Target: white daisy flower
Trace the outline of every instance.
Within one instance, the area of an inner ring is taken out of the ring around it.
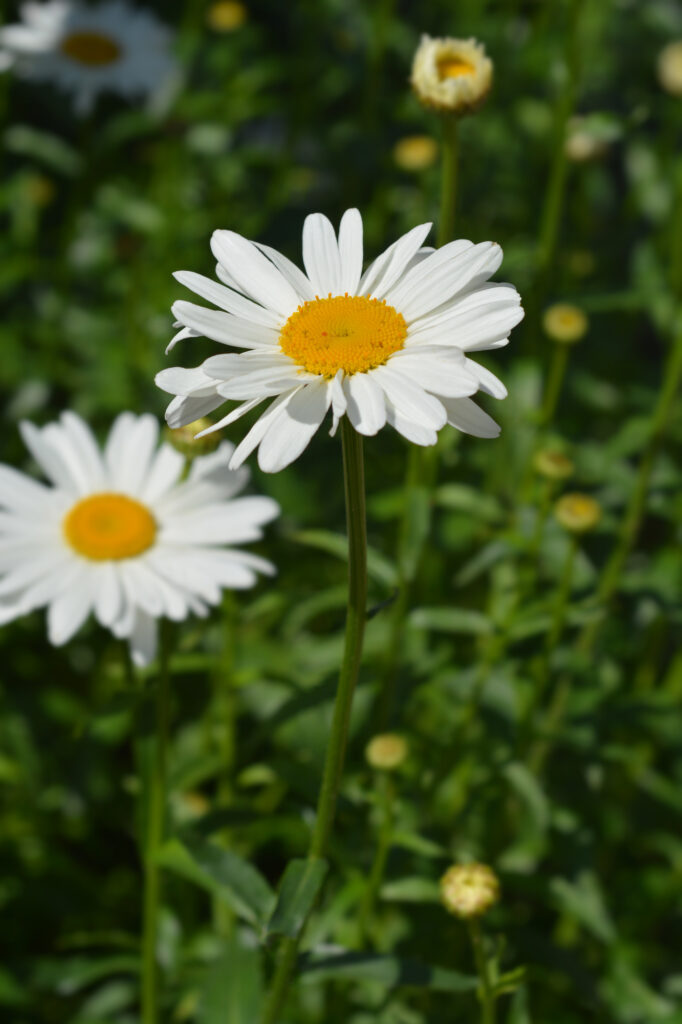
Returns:
[[[267,473],[282,469],[301,454],[331,407],[334,432],[343,414],[360,434],[375,435],[387,422],[409,440],[420,445],[433,445],[445,423],[479,437],[497,437],[499,426],[469,398],[480,389],[497,398],[505,398],[506,388],[492,373],[472,360],[468,354],[507,345],[509,332],[523,317],[518,293],[511,285],[486,283],[503,259],[498,244],[455,240],[436,251],[421,247],[432,225],[418,225],[392,245],[363,272],[362,219],[355,209],[345,212],[337,238],[330,221],[320,213],[307,216],[303,231],[303,260],[307,274],[277,251],[227,230],[215,231],[211,244],[221,284],[189,271],[175,273],[178,281],[220,308],[216,310],[178,300],[172,307],[180,328],[168,349],[182,339],[201,335],[244,352],[212,356],[195,369],[168,368],[157,375],[158,386],[175,396],[165,415],[170,426],[179,427],[217,408],[225,399],[240,401],[213,429],[224,427],[269,398],[275,398],[235,450],[229,466],[237,468],[258,445],[258,465]]]
[[[423,35],[414,57],[411,76],[411,83],[418,98],[423,105],[441,112],[462,115],[476,110],[485,99],[492,85],[493,73],[493,64],[486,54],[484,46],[474,39],[438,38]]]
[[[52,83],[72,93],[77,111],[84,115],[92,109],[100,93],[111,92],[129,98],[154,94],[169,84],[177,67],[170,48],[172,33],[152,12],[135,8],[124,0],[107,0],[93,7],[74,0],[48,0],[44,3],[26,2],[20,7],[21,23],[0,28],[0,44],[6,65],[10,61],[21,76],[40,82]]]
[[[195,459],[185,480],[181,480],[186,459],[167,443],[157,448],[159,425],[154,416],[123,413],[115,420],[102,453],[89,427],[73,412],[64,412],[60,420],[41,429],[26,421],[20,425],[24,441],[51,484],[47,486],[8,466],[0,464],[0,622],[6,622],[46,605],[49,641],[58,646],[69,640],[91,613],[118,638],[128,638],[134,663],[146,664],[155,656],[158,617],[181,621],[191,614],[206,616],[210,605],[219,604],[222,590],[252,587],[259,572],[273,574],[274,568],[268,561],[233,546],[261,538],[263,525],[279,515],[279,507],[272,499],[260,496],[235,498],[248,480],[248,471],[231,472],[226,468],[234,447],[224,441],[213,454]]]

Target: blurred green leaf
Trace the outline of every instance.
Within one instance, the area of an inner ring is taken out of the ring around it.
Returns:
[[[289,862],[284,873],[277,896],[277,902],[267,926],[267,934],[272,935],[297,936],[314,905],[328,871],[329,863],[325,860],[298,859]]]
[[[237,936],[233,936],[220,956],[208,966],[200,996],[197,1021],[201,1024],[253,1024],[260,1019],[262,1009],[264,986],[261,958],[258,950],[244,947]]]
[[[382,899],[389,901],[399,902],[438,903],[440,898],[438,882],[421,876],[412,876],[385,883],[381,888],[380,894]]]
[[[593,936],[605,943],[612,943],[616,937],[616,930],[606,907],[601,889],[595,875],[591,872],[585,870],[573,882],[563,878],[553,878],[550,883],[550,892],[563,912],[579,921]]]
[[[481,612],[469,609],[449,607],[435,607],[431,608],[417,608],[409,616],[410,625],[417,629],[424,629],[448,633],[459,633],[477,635],[487,635],[494,631],[494,625],[487,616]]]
[[[347,953],[324,957],[309,955],[303,958],[301,966],[302,981],[319,983],[330,980],[374,981],[389,987],[425,988],[437,992],[461,992],[475,990],[478,979],[448,969],[430,966],[388,955],[353,953]]]

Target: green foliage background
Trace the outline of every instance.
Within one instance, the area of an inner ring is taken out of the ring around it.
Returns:
[[[184,83],[161,117],[105,100],[87,122],[75,121],[62,94],[5,76],[0,83],[2,123],[0,377],[5,398],[1,460],[28,469],[15,423],[25,416],[42,423],[73,407],[103,433],[121,408],[164,414],[165,398],[152,384],[171,333],[170,305],[183,291],[170,277],[179,268],[211,274],[210,231],[226,226],[299,258],[302,219],[312,209],[337,217],[350,204],[362,209],[368,257],[420,220],[438,218],[439,166],[415,173],[397,167],[392,147],[403,135],[440,132],[438,117],[423,112],[407,86],[411,59],[421,32],[481,38],[495,63],[495,87],[482,111],[462,122],[458,236],[500,241],[506,254],[500,277],[517,285],[529,313],[508,347],[483,360],[508,383],[509,399],[484,405],[504,426],[498,442],[442,432],[429,538],[421,549],[418,521],[405,551],[418,553],[390,726],[409,739],[410,758],[395,778],[395,823],[384,881],[365,936],[359,933],[359,911],[377,841],[377,781],[363,759],[364,746],[376,728],[376,697],[389,665],[390,599],[395,595],[407,445],[389,429],[366,443],[371,568],[368,634],[329,876],[307,936],[304,972],[286,1018],[292,1024],[437,1024],[476,1020],[473,966],[465,928],[438,905],[435,883],[450,862],[474,858],[492,864],[502,879],[503,898],[484,925],[505,971],[524,964],[527,974],[499,1004],[505,1024],[681,1023],[682,739],[680,413],[675,401],[653,464],[646,514],[608,609],[593,599],[635,486],[679,321],[682,222],[681,101],[662,92],[655,65],[661,46],[682,34],[682,6],[672,0],[531,2],[303,0],[290,4],[253,0],[245,26],[221,36],[206,28],[204,3],[155,5],[177,29]],[[261,548],[279,567],[278,579],[225,601],[222,615],[181,627],[174,656],[170,807],[161,944],[165,1020],[255,1024],[278,937],[264,933],[286,862],[306,854],[341,648],[345,586],[340,442],[321,431],[294,466],[269,478],[253,467],[253,487],[278,499],[284,512]],[[126,680],[121,648],[91,624],[64,650],[49,648],[41,613],[0,631],[0,816],[0,1012],[12,1024],[126,1024],[136,1020],[140,879],[136,839],[139,766],[150,727],[145,702]],[[604,507],[601,525],[580,544],[565,628],[546,661],[544,651],[569,540],[551,515],[536,529],[547,486],[527,469],[533,452],[550,441],[572,456],[577,471],[567,487],[591,493]],[[538,273],[538,233],[560,126],[575,4],[579,9],[575,108],[607,143],[599,160],[569,164],[556,258],[548,273]],[[545,304],[574,301],[590,315],[589,336],[573,350],[553,427],[543,432],[536,417],[553,348],[538,324]],[[173,360],[195,366],[212,347],[199,339],[176,349]],[[575,639],[597,617],[600,635],[587,658]],[[561,685],[564,715],[548,734],[546,716]],[[533,754],[544,741],[549,749],[539,769]]]

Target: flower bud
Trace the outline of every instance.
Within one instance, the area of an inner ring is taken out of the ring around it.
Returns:
[[[670,94],[677,97],[682,96],[682,40],[675,40],[664,47],[659,54],[657,62],[657,73],[659,82],[662,88]]]
[[[485,48],[474,39],[434,38],[424,35],[413,59],[411,83],[417,97],[423,106],[445,113],[464,114],[472,112],[484,101],[491,87],[493,74],[493,62],[486,56]]]
[[[579,534],[589,532],[598,524],[601,518],[601,507],[593,498],[588,495],[576,492],[563,495],[557,502],[555,506],[555,516],[558,522],[569,532]]]
[[[469,919],[483,915],[499,900],[500,892],[499,880],[491,868],[484,864],[474,863],[462,865],[453,865],[445,872],[440,881],[441,902],[449,912],[462,919]]]
[[[418,172],[428,168],[436,162],[438,155],[438,143],[429,135],[410,135],[398,140],[393,149],[393,158],[396,164],[405,171]]]
[[[560,452],[547,449],[542,449],[536,453],[533,459],[533,466],[537,473],[549,480],[558,481],[569,478],[574,473],[574,464],[567,456]]]
[[[595,133],[594,130],[590,130],[590,122],[586,118],[574,117],[569,122],[564,143],[564,150],[569,160],[579,163],[596,159],[604,155],[608,149],[606,140]]]
[[[242,26],[247,19],[248,13],[245,5],[237,0],[219,0],[210,5],[206,13],[206,22],[211,29],[217,32],[228,32],[233,31]]]
[[[365,753],[368,764],[375,769],[387,771],[393,770],[401,766],[407,757],[408,747],[406,740],[400,735],[390,733],[377,735],[371,739],[366,748]]]
[[[550,306],[545,312],[543,318],[543,327],[547,335],[556,342],[563,344],[574,344],[583,338],[587,331],[589,322],[585,313],[579,307],[566,303],[561,303]]]
[[[203,417],[182,427],[174,429],[166,427],[164,431],[164,437],[176,450],[189,459],[210,454],[218,448],[221,440],[220,432],[216,431],[197,439],[196,435],[211,426],[211,421]]]

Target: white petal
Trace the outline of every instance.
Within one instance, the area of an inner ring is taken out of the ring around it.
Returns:
[[[55,646],[60,646],[64,644],[74,635],[84,622],[92,609],[93,597],[90,574],[84,566],[76,580],[51,603],[48,610],[48,635],[50,642]]]
[[[445,409],[440,401],[428,393],[421,387],[387,365],[376,368],[373,372],[373,376],[381,386],[398,414],[408,420],[412,420],[431,430],[437,430],[444,426],[446,419]]]
[[[446,409],[449,424],[463,432],[481,438],[494,438],[500,435],[500,428],[490,416],[481,409],[469,398],[443,399],[443,403]]]
[[[232,231],[219,230],[214,232],[211,241],[212,252],[216,258],[228,271],[244,291],[253,296],[261,305],[278,313],[287,319],[299,304],[299,296],[290,283],[253,243]]]
[[[343,294],[343,279],[338,244],[332,224],[327,217],[319,213],[306,216],[303,229],[303,260],[307,274],[318,298],[326,298],[330,292],[333,295]]]
[[[236,316],[278,331],[282,324],[282,318],[271,310],[251,301],[233,290],[215,282],[208,278],[196,273],[188,271],[178,271],[173,275],[179,282],[193,291],[201,297],[211,302],[222,309]]]
[[[262,243],[254,242],[258,249],[266,255],[289,282],[303,302],[314,300],[315,296],[314,288],[302,270],[286,257],[275,249]]]
[[[81,417],[70,411],[64,411],[60,418],[60,425],[73,453],[74,461],[77,460],[88,483],[89,488],[98,489],[104,485],[105,475],[104,465],[100,449],[92,431]]]
[[[373,373],[356,373],[344,379],[344,389],[347,399],[347,414],[354,428],[360,433],[367,436],[374,436],[386,423],[386,410],[383,390],[378,382],[374,380]]]
[[[215,393],[210,396],[197,398],[193,396],[179,396],[173,399],[167,407],[165,416],[168,426],[174,429],[187,425],[204,416],[208,415],[225,402],[223,397]]]
[[[466,366],[478,379],[480,387],[485,392],[498,399],[503,399],[507,397],[508,392],[506,387],[501,380],[489,370],[481,366],[470,359],[466,359]]]
[[[157,635],[158,631],[156,619],[140,610],[136,610],[132,630],[130,634],[129,643],[132,660],[137,667],[145,667],[155,658],[157,647]]]
[[[330,436],[334,436],[336,432],[340,418],[345,414],[347,406],[347,401],[343,387],[344,371],[339,369],[334,377],[329,384],[333,417],[332,427],[330,431]]]
[[[43,509],[45,501],[51,497],[51,491],[46,487],[10,466],[0,465],[0,505],[17,511],[32,512]]]
[[[340,223],[338,239],[338,245],[341,267],[341,291],[350,295],[356,295],[362,273],[363,253],[363,227],[361,215],[357,209],[349,209],[344,214]]]
[[[431,229],[431,223],[416,226],[393,244],[371,264],[361,279],[358,290],[358,294],[383,298],[387,292],[400,278]]]
[[[192,368],[174,367],[169,367],[158,372],[155,378],[156,385],[167,393],[178,396],[206,397],[215,394],[215,384],[212,378],[205,373],[201,367]]]
[[[121,613],[123,601],[123,594],[116,567],[112,562],[104,562],[97,567],[96,576],[94,581],[95,587],[94,609],[96,618],[102,626],[110,628]]]
[[[265,472],[276,472],[293,462],[304,450],[319,427],[330,405],[331,395],[326,381],[320,380],[306,386],[294,394],[268,426],[259,447],[258,462],[261,469]]]
[[[44,438],[43,433],[33,424],[27,421],[23,421],[18,425],[24,442],[34,458],[50,481],[72,494],[80,494],[78,481],[74,479],[70,469],[59,452]]]
[[[159,543],[165,545],[179,544],[184,545],[189,544],[201,546],[225,543],[234,544],[259,540],[262,536],[262,527],[280,514],[279,505],[273,499],[263,496],[251,496],[193,509],[183,514],[175,514],[163,529],[159,538]]]
[[[400,373],[429,392],[438,396],[462,397],[474,394],[479,389],[479,379],[465,364],[465,359],[457,349],[449,350],[445,349],[415,352],[405,348],[394,355],[387,364],[391,369]]]
[[[278,342],[278,332],[270,328],[219,310],[213,310],[179,299],[172,306],[173,315],[182,323],[192,328],[204,336],[219,343],[238,348],[251,349],[276,346]]]
[[[152,461],[146,478],[140,491],[140,499],[149,505],[157,501],[175,485],[179,479],[185,466],[185,457],[170,445],[164,443],[156,453]]]
[[[157,444],[159,429],[159,424],[155,417],[149,414],[143,414],[130,423],[120,440],[112,441],[113,431],[109,438],[105,451],[105,459],[114,488],[137,497],[142,491]]]
[[[230,469],[237,469],[259,444],[273,419],[278,415],[282,407],[291,400],[301,388],[296,388],[290,392],[278,396],[262,414],[245,436],[235,450],[229,463]],[[259,399],[253,399],[253,405],[258,404]]]
[[[503,252],[497,244],[488,242],[473,246],[465,240],[457,240],[442,247],[406,274],[396,287],[386,296],[387,302],[401,312],[409,324],[431,311],[441,306],[455,295],[482,278],[489,277],[499,267]]]
[[[395,408],[390,401],[386,401],[387,415],[387,422],[409,441],[417,444],[421,446],[431,446],[437,443],[437,435],[436,431],[415,422],[397,412]]]

